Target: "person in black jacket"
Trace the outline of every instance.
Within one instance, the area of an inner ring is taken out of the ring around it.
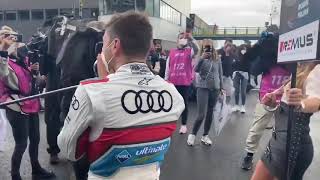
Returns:
[[[218,55],[222,56],[221,57],[221,58],[225,58],[224,57],[226,53],[225,54],[225,49],[228,44],[233,44],[233,40],[231,39],[226,39],[224,43],[224,47],[220,48],[222,49],[217,50]]]
[[[239,46],[236,51],[236,56],[232,64],[233,72],[233,80],[235,91],[235,105],[232,110],[235,112],[240,111],[241,113],[245,113],[246,112],[245,108],[246,98],[246,94],[247,86],[249,78],[249,72],[250,62],[247,61],[245,57],[246,52],[249,47],[247,45],[243,44],[244,45]],[[240,94],[241,96],[241,106],[239,106],[240,98]]]
[[[154,45],[154,48],[151,49],[149,53],[148,60],[150,62],[147,62],[149,67],[154,74],[158,74],[160,77],[164,78],[165,76],[166,64],[167,54],[163,51],[162,46],[160,42],[156,42]],[[157,69],[156,65],[158,62],[160,67],[158,68]]]
[[[232,64],[234,60],[234,54],[232,53],[233,45],[233,44],[228,41],[226,41],[223,50],[218,51],[219,56],[220,54],[222,64],[223,74],[223,83],[226,91],[227,101],[228,105],[230,103],[231,99],[233,85],[232,80],[232,75],[233,71],[232,68]]]

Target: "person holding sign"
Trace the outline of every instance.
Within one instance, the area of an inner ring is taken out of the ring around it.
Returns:
[[[291,83],[288,84],[273,92],[266,94],[262,99],[262,104],[265,104],[266,109],[277,108],[275,115],[275,126],[273,130],[272,137],[261,159],[257,165],[251,180],[272,180],[274,179],[285,180],[287,176],[285,169],[286,167],[286,150],[288,113],[289,106],[294,106],[295,108],[293,117],[295,122],[292,127],[291,142],[289,153],[289,172],[290,176],[289,179],[294,180],[302,180],[305,172],[312,162],[314,152],[313,147],[312,140],[309,133],[310,131],[309,125],[311,116],[316,112],[320,112],[320,80],[316,77],[320,75],[320,64],[313,62],[311,63],[306,63],[299,66],[297,73],[297,88],[290,88]],[[276,97],[282,94],[281,104],[277,104]]]

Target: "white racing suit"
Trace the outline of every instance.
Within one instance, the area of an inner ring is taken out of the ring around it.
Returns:
[[[62,154],[72,161],[79,159],[85,154],[87,154],[90,164],[89,180],[155,180],[159,178],[159,165],[164,160],[164,156],[170,145],[170,137],[174,133],[176,126],[176,122],[185,108],[183,99],[174,86],[165,81],[160,77],[152,74],[147,65],[138,63],[132,63],[120,67],[115,74],[111,74],[105,79],[94,79],[83,81],[76,91],[71,103],[69,112],[65,121],[64,126],[58,138],[58,143]]]

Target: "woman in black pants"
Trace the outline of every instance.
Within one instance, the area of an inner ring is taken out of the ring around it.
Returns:
[[[54,173],[48,172],[41,167],[38,158],[38,152],[40,137],[38,112],[40,111],[40,104],[39,99],[35,99],[18,104],[14,104],[6,106],[6,114],[12,129],[13,136],[15,141],[15,146],[11,161],[11,172],[12,180],[21,180],[20,171],[21,161],[28,144],[28,137],[30,142],[29,147],[29,152],[32,169],[32,180],[45,179],[55,177]],[[40,70],[38,64],[29,65],[23,58],[17,58],[17,49],[18,45],[14,44],[8,49],[8,53],[12,58],[0,58],[0,76],[1,80],[0,85],[0,92],[1,102],[6,102],[25,96],[34,94],[36,89],[35,86],[35,78],[33,81],[31,74]],[[28,67],[32,70],[31,72]]]
[[[24,153],[27,147],[28,143],[28,137],[29,139],[29,152],[31,163],[32,169],[32,173],[33,177],[39,176],[39,174],[43,174],[47,173],[41,167],[38,160],[38,150],[40,139],[39,122],[39,118],[38,114],[32,114],[26,115],[15,111],[9,108],[6,108],[6,114],[12,129],[13,136],[16,144],[12,157],[11,161],[11,165],[12,169],[11,172],[13,180],[17,180],[21,179],[19,171],[20,171],[21,160]]]
[[[310,134],[310,129],[309,125],[312,114],[320,111],[320,93],[319,89],[320,85],[320,81],[318,77],[320,74],[320,65],[313,63],[307,63],[299,67],[297,75],[297,88],[291,89],[289,84],[279,90],[272,93],[266,94],[262,101],[262,103],[269,107],[265,107],[270,110],[270,107],[277,107],[275,115],[275,126],[270,140],[265,152],[256,167],[255,172],[252,177],[252,180],[286,180],[285,167],[286,169],[286,159],[287,155],[286,151],[287,135],[287,127],[289,111],[289,105],[295,106],[294,115],[292,119],[291,118],[292,123],[291,140],[289,152],[289,179],[294,180],[302,180],[305,172],[310,165],[314,155],[312,140]],[[276,96],[283,94],[280,106],[275,100]]]
[[[209,137],[209,133],[211,126],[213,118],[213,110],[216,105],[219,95],[222,91],[223,83],[223,78],[222,65],[221,61],[217,56],[212,44],[209,42],[203,47],[203,55],[201,59],[195,68],[195,72],[197,72],[196,84],[197,90],[197,105],[198,113],[197,118],[194,124],[192,133],[188,137],[187,144],[192,147],[195,143],[196,135],[205,117],[206,117],[204,127],[204,133],[200,141],[206,145],[212,145],[212,141]]]
[[[245,55],[249,47],[244,44],[238,47],[239,48],[234,47],[236,50],[236,55],[235,59],[232,64],[233,70],[233,82],[235,90],[235,106],[233,107],[233,111],[240,111],[241,113],[245,113],[246,111],[245,107],[246,99],[247,86],[249,81],[249,71],[250,63],[249,61],[245,59]],[[240,104],[240,96],[241,98],[241,107]]]

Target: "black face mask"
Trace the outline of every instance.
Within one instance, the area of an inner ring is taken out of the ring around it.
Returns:
[[[156,52],[161,52],[163,50],[160,48],[156,48]]]

